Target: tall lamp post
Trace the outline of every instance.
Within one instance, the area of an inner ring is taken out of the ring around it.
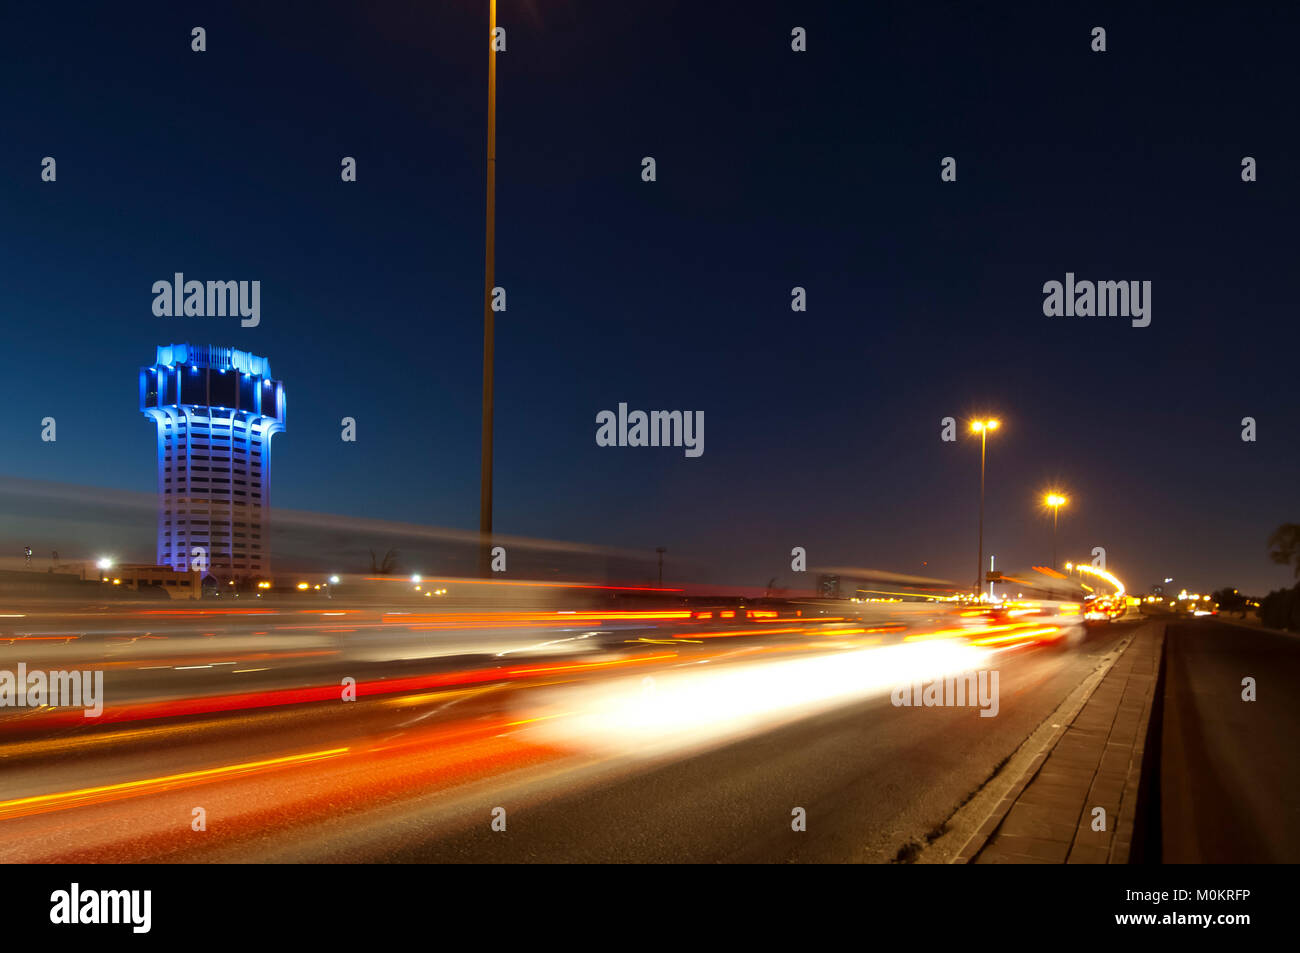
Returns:
[[[997,429],[1000,425],[998,419],[974,420],[971,425],[972,432],[980,434],[981,440],[980,497],[978,543],[977,572],[975,583],[975,591],[978,597],[982,591],[983,571],[982,567],[983,557],[982,543],[985,485],[985,467],[987,436],[989,432]]]
[[[1054,492],[1046,495],[1044,500],[1045,504],[1052,509],[1053,515],[1053,530],[1052,561],[1051,565],[1054,570],[1057,563],[1057,528],[1059,508],[1067,503],[1067,498],[1060,494]]]
[[[495,208],[495,137],[496,81],[495,39],[497,0],[490,0],[487,140],[487,172],[483,376],[480,520],[480,549],[479,570],[482,577],[490,577],[491,539],[493,524],[493,440],[494,418],[494,317],[492,309],[492,298],[494,282]]]

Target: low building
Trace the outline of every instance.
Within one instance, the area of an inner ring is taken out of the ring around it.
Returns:
[[[153,589],[161,590],[171,599],[200,599],[202,592],[201,573],[197,571],[177,571],[165,566],[141,564],[114,564],[104,567],[99,564],[89,563],[83,568],[82,579],[98,580],[103,584],[138,591]]]

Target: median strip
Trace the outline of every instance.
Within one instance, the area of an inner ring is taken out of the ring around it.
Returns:
[[[1060,722],[1049,746],[1041,750],[993,814],[963,848],[954,862],[993,863],[1127,863],[1131,851],[1146,740],[1156,694],[1164,625],[1151,622],[1138,630],[1090,689],[1069,718]]]
[[[917,863],[960,863],[1125,862],[1132,835],[1136,796],[1163,635],[1163,625],[1150,622],[1119,644],[1030,736],[982,788],[947,821],[944,832],[915,857]],[[1093,831],[1093,806],[1105,809],[1106,831]],[[1104,857],[1095,850],[1104,845],[1108,851]]]

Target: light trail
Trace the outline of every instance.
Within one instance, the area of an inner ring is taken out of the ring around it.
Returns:
[[[0,819],[4,819],[112,800],[121,797],[168,790],[175,787],[215,780],[280,767],[311,762],[346,754],[351,748],[343,747],[179,773],[165,776],[15,799],[0,802]]]

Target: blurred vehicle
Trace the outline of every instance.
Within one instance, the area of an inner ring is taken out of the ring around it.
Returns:
[[[1123,616],[1127,608],[1123,596],[1107,596],[1089,595],[1083,602],[1083,616],[1085,621],[1101,621],[1110,622]]]

